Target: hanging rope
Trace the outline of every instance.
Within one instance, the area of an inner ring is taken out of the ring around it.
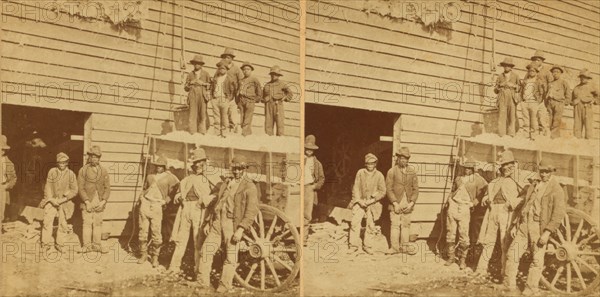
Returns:
[[[471,46],[471,37],[473,33],[473,18],[470,18],[466,52],[464,61],[465,61],[464,67],[462,84],[460,96],[459,108],[455,122],[451,152],[451,156],[455,156],[455,148],[457,148],[458,138],[459,138],[458,131],[459,124],[463,123],[462,113],[463,111],[463,98],[465,86],[465,82],[467,79],[467,71]],[[445,206],[449,198],[447,194],[448,184],[448,179],[446,179],[444,190],[444,198],[440,208],[441,218],[441,225],[440,234],[436,242],[436,254],[440,254],[439,245],[444,231],[446,227],[447,210]],[[456,169],[458,158],[454,158],[450,171],[444,176],[451,176],[450,181],[452,185],[454,182]],[[471,63],[471,74],[473,71],[473,63]]]

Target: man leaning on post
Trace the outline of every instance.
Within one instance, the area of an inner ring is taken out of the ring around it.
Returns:
[[[82,235],[83,247],[83,252],[98,251],[104,253],[108,253],[108,249],[102,246],[101,242],[103,215],[108,200],[110,195],[110,180],[107,169],[99,164],[102,153],[100,147],[95,145],[90,148],[87,153],[88,157],[88,163],[79,170],[78,179],[78,189],[82,202],[81,207],[83,222],[83,230]]]

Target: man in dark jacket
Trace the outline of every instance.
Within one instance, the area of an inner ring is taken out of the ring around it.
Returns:
[[[306,243],[308,236],[310,223],[312,219],[313,206],[318,203],[317,191],[323,186],[325,179],[322,165],[313,152],[319,148],[316,144],[316,137],[313,135],[308,135],[305,140],[304,181],[304,243]]]
[[[291,101],[293,94],[287,83],[279,79],[283,75],[279,66],[276,65],[271,68],[269,74],[271,77],[271,81],[264,85],[263,95],[265,106],[265,133],[268,135],[274,135],[274,126],[277,130],[275,135],[280,136],[284,136],[285,120],[285,110],[283,102],[287,102]]]
[[[518,223],[510,230],[514,238],[507,255],[504,281],[506,289],[514,293],[518,292],[516,281],[520,259],[529,248],[534,257],[529,270],[526,286],[522,295],[530,296],[537,293],[544,266],[544,259],[548,242],[551,234],[557,230],[566,214],[566,206],[564,192],[556,178],[551,175],[556,169],[543,161],[538,166],[539,176],[538,181],[533,183],[528,189],[524,205],[521,210],[518,219]]]
[[[414,168],[408,167],[408,162],[410,157],[410,153],[408,147],[401,147],[396,154],[396,165],[389,170],[386,177],[386,186],[387,196],[390,201],[390,216],[391,226],[390,235],[391,249],[390,253],[399,253],[404,252],[410,255],[416,254],[416,250],[408,246],[410,232],[411,218],[411,214],[413,210],[419,194],[418,179]]]
[[[15,166],[7,156],[5,156],[5,150],[11,149],[10,148],[7,143],[7,137],[4,135],[0,135],[0,225],[5,217],[4,217],[6,205],[10,204],[10,190],[14,187],[17,181],[17,176],[15,170]]]
[[[207,130],[207,104],[210,98],[209,90],[211,78],[207,71],[202,69],[204,64],[202,55],[196,55],[189,63],[193,65],[194,69],[189,73],[185,83],[184,90],[188,92],[189,118],[189,132],[192,134],[198,133],[205,134]]]
[[[208,233],[201,249],[201,256],[198,274],[198,281],[201,287],[210,287],[210,274],[215,254],[224,243],[225,260],[217,293],[225,293],[232,289],[232,284],[238,260],[239,246],[245,231],[249,231],[259,211],[258,206],[259,202],[257,189],[254,183],[245,175],[248,164],[244,156],[235,156],[231,162],[231,168],[234,178],[221,185],[212,218],[208,224]]]
[[[212,96],[211,103],[214,118],[213,125],[216,135],[224,137],[229,126],[229,116],[231,108],[236,109],[235,96],[236,94],[237,82],[227,75],[227,68],[223,61],[216,64],[217,70],[212,80],[211,93]],[[233,121],[233,125],[237,125],[238,116],[231,119]]]
[[[88,155],[88,163],[79,170],[78,177],[78,189],[80,198],[83,202],[80,207],[82,211],[83,226],[82,237],[84,252],[95,251],[99,251],[103,253],[108,253],[107,249],[101,245],[101,240],[103,217],[103,213],[110,195],[110,180],[107,169],[99,164],[102,153],[99,146],[92,146],[87,153]]]

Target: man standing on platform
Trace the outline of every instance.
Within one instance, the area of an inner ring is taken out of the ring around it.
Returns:
[[[244,62],[242,66],[243,77],[239,83],[239,105],[241,116],[242,135],[247,136],[252,134],[252,121],[254,113],[255,103],[260,101],[263,95],[262,86],[258,79],[251,74],[254,68],[249,62]]]
[[[274,126],[276,126],[276,136],[283,136],[285,129],[285,114],[284,101],[287,102],[291,100],[293,96],[293,94],[285,82],[279,79],[283,75],[279,66],[275,65],[270,70],[269,74],[271,77],[271,81],[264,85],[263,100],[265,103],[265,133],[268,135],[274,135]]]
[[[204,64],[202,55],[196,55],[189,63],[194,66],[194,70],[188,74],[184,88],[188,93],[189,117],[189,132],[193,134],[196,133],[206,134],[207,128],[207,105],[210,97],[209,90],[211,79],[210,75],[204,70],[202,68]]]
[[[584,69],[579,73],[580,84],[574,88],[572,98],[573,99],[572,104],[574,108],[574,136],[578,138],[583,138],[583,131],[585,128],[585,139],[593,139],[593,125],[594,117],[593,106],[600,104],[599,99],[599,92],[595,84],[591,83],[591,74],[588,69]]]

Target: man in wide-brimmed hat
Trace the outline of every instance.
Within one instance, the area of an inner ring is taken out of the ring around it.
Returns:
[[[41,238],[42,249],[47,250],[54,246],[57,251],[62,252],[68,230],[67,220],[73,215],[74,207],[72,200],[78,193],[78,189],[77,178],[74,172],[68,168],[69,158],[67,154],[60,152],[56,157],[57,166],[50,169],[47,175],[46,183],[44,189],[44,198],[38,206],[44,210],[44,215]],[[54,221],[58,216],[58,226],[56,239],[56,243],[52,237]]]
[[[541,123],[543,134],[545,136],[548,128],[546,125],[547,111],[542,96],[543,88],[541,80],[538,76],[538,70],[532,63],[527,66],[527,74],[525,78],[520,81],[520,91],[522,102],[519,103],[520,107],[520,111],[518,114],[520,135],[533,139],[539,134],[539,123]],[[538,116],[541,119],[538,123]]]
[[[547,87],[550,82],[554,80],[554,79],[548,67],[545,66],[544,63],[546,59],[545,54],[542,50],[536,50],[531,59],[531,65],[536,68],[538,73],[538,77],[540,80],[540,85],[542,88],[542,94],[545,94]]]
[[[4,221],[6,205],[10,203],[10,191],[15,185],[17,181],[17,177],[14,164],[11,161],[5,154],[6,149],[7,150],[11,148],[7,143],[7,137],[4,135],[0,135],[0,200],[0,224]]]
[[[563,190],[559,182],[553,175],[554,167],[542,160],[538,166],[538,171],[540,180],[532,184],[528,189],[524,203],[518,215],[517,222],[511,229],[511,234],[514,238],[508,251],[504,279],[505,288],[513,293],[518,293],[516,280],[521,257],[528,249],[533,256],[533,260],[530,265],[526,285],[522,294],[526,296],[537,295],[544,265],[544,260],[548,241],[551,233],[556,232],[566,214],[566,201]]]
[[[235,60],[235,56],[234,51],[232,48],[225,48],[223,53],[221,55],[222,60],[221,60],[227,68],[227,75],[234,81],[239,82],[244,76],[241,70],[233,61]]]
[[[215,134],[222,137],[225,137],[227,131],[230,126],[230,120],[233,124],[232,129],[236,127],[238,123],[237,124],[238,117],[231,117],[232,111],[231,109],[237,110],[235,98],[237,87],[237,82],[227,75],[227,68],[224,62],[222,61],[216,64],[217,70],[212,80],[211,94],[212,96],[211,102],[214,120],[213,125]]]
[[[207,167],[207,157],[204,149],[200,148],[196,148],[192,153],[191,162],[191,168],[193,173],[182,179],[177,193],[175,196],[175,203],[180,205],[174,225],[171,240],[174,241],[176,246],[169,267],[169,273],[175,274],[180,272],[181,264],[188,242],[190,230],[192,230],[194,245],[194,266],[195,268],[199,260],[200,244],[200,231],[207,207],[215,197],[212,193],[209,180],[205,175]]]
[[[500,234],[501,258],[502,272],[504,267],[508,240],[506,234],[509,224],[512,220],[512,212],[520,204],[521,200],[518,196],[520,191],[517,183],[514,178],[517,164],[513,154],[511,150],[505,150],[501,154],[497,163],[500,167],[500,176],[493,180],[488,184],[487,193],[482,200],[482,204],[488,207],[480,231],[478,242],[483,245],[483,250],[476,268],[476,272],[481,275],[487,274],[488,264],[495,246],[498,233]]]
[[[243,73],[243,77],[240,81],[239,100],[239,107],[241,119],[240,119],[242,130],[242,136],[252,135],[252,121],[254,113],[255,104],[261,101],[263,92],[261,82],[251,73],[254,69],[253,65],[248,62],[244,62],[241,68]]]
[[[169,171],[167,169],[167,159],[162,156],[150,161],[154,169],[154,173],[148,175],[145,180],[144,190],[139,200],[139,231],[138,236],[139,240],[140,254],[138,264],[142,264],[147,261],[148,253],[148,235],[151,230],[150,239],[152,249],[150,252],[152,258],[151,261],[153,267],[158,267],[158,257],[160,253],[160,249],[163,242],[162,231],[163,210],[166,204],[170,202],[179,183],[179,179]]]
[[[88,161],[79,171],[77,179],[79,195],[83,203],[80,207],[82,211],[83,225],[82,237],[83,245],[83,252],[99,251],[103,253],[108,253],[108,249],[102,245],[101,238],[102,232],[103,214],[110,196],[111,188],[110,179],[108,171],[104,166],[100,165],[100,160],[102,153],[99,146],[94,145],[87,151]]]
[[[456,261],[455,257],[456,247],[456,236],[458,232],[458,256],[460,261],[459,266],[461,270],[466,269],[466,260],[470,243],[469,231],[471,216],[471,211],[474,206],[478,204],[485,192],[488,182],[475,171],[476,163],[473,159],[467,159],[460,164],[464,171],[464,175],[456,177],[452,194],[447,204],[446,220],[447,224],[447,233],[446,242],[448,247],[447,254],[448,258],[445,265],[450,266]]]
[[[507,134],[510,136],[514,136],[516,131],[515,125],[516,119],[516,106],[519,102],[517,94],[519,83],[519,76],[512,71],[514,64],[512,58],[507,57],[500,64],[504,69],[503,73],[499,75],[495,85],[494,92],[498,94],[497,101],[497,105],[499,110],[498,121],[498,133],[501,137]]]
[[[195,67],[188,75],[184,88],[188,93],[189,117],[189,132],[193,134],[198,133],[205,134],[207,130],[207,119],[208,113],[207,108],[207,104],[210,98],[209,89],[211,85],[211,78],[209,73],[202,69],[204,63],[202,55],[195,55],[193,59],[189,63]]]
[[[557,65],[553,65],[551,70],[554,80],[549,83],[547,92],[545,95],[545,99],[548,112],[551,133],[551,137],[554,138],[560,137],[560,131],[564,106],[571,103],[572,92],[567,81],[560,76],[564,73],[564,67]]]
[[[385,179],[382,173],[376,169],[378,159],[373,153],[368,153],[365,157],[365,167],[358,170],[356,174],[352,192],[352,199],[348,207],[352,209],[352,217],[349,234],[349,245],[352,252],[356,252],[360,249],[364,249],[367,254],[373,254],[372,246],[376,232],[375,229],[375,222],[379,219],[382,212],[382,205],[380,201],[386,194],[386,190]],[[364,236],[364,241],[361,242],[360,233],[363,217],[366,221],[366,228]]]
[[[415,246],[409,245],[409,241],[411,220],[411,216],[419,194],[419,189],[418,180],[415,169],[408,164],[411,155],[408,147],[401,147],[395,154],[396,160],[395,165],[387,172],[386,181],[386,188],[387,196],[390,201],[389,210],[391,227],[390,234],[391,250],[388,252],[392,254],[401,253],[405,253],[412,255],[417,253]]]
[[[310,222],[312,221],[312,216],[313,208],[318,202],[318,197],[317,192],[324,185],[325,179],[323,168],[321,163],[314,154],[319,148],[316,144],[316,137],[313,135],[308,135],[305,139],[305,143],[304,148],[305,148],[304,171],[303,170],[304,178],[304,194],[303,198],[304,206],[304,242],[306,243],[309,233]]]
[[[210,287],[210,277],[214,256],[219,248],[224,245],[223,254],[225,258],[217,293],[226,293],[232,289],[232,284],[238,262],[238,256],[240,245],[243,235],[251,229],[259,210],[258,192],[254,182],[245,175],[249,164],[243,155],[234,156],[230,166],[234,177],[228,182],[221,184],[213,215],[208,225],[208,233],[201,249],[202,259],[199,266],[198,279],[200,287]]]
[[[599,92],[596,85],[591,82],[592,78],[589,69],[582,69],[579,75],[580,83],[573,89],[572,100],[573,98],[572,104],[574,107],[574,136],[578,138],[583,138],[583,131],[585,128],[585,139],[593,139],[593,127],[594,117],[593,106],[594,104],[598,105],[600,102]]]
[[[283,75],[279,66],[276,65],[271,68],[269,73],[271,80],[264,86],[263,95],[263,101],[265,104],[265,133],[268,135],[274,135],[274,130],[276,126],[276,136],[283,136],[285,131],[285,116],[284,101],[290,101],[293,97],[293,93],[290,89],[288,83],[287,83],[279,79]]]

